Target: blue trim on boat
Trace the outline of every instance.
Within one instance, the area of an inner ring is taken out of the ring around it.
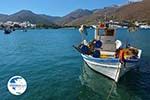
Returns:
[[[138,59],[132,59],[128,60],[125,60],[126,63],[136,63],[140,60]]]
[[[119,63],[121,61],[117,58],[109,58],[105,59],[99,58],[89,57],[88,55],[84,55],[83,58],[90,61],[98,63]],[[132,59],[128,60],[125,60],[126,63],[136,63],[140,60],[138,59]]]
[[[103,59],[99,58],[89,57],[85,55],[83,55],[87,57],[84,57],[84,59],[95,62],[100,63],[119,63],[120,62],[119,59],[113,58]]]

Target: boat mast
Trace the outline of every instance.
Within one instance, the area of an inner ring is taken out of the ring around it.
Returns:
[[[99,40],[99,36],[100,38],[99,33],[99,28],[100,27],[96,26],[95,31],[94,39],[97,40]]]

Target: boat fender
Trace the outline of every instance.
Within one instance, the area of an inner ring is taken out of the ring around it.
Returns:
[[[80,49],[81,51],[81,53],[86,54],[90,53],[89,52],[89,50],[88,46],[84,45],[81,45]]]
[[[97,42],[96,40],[95,47],[96,48],[101,48],[102,44],[102,43],[99,39]]]
[[[93,57],[98,58],[100,57],[100,51],[99,50],[95,50],[93,53]]]

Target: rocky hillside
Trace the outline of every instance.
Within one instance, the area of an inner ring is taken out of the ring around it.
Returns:
[[[150,22],[150,0],[144,0],[141,2],[134,2],[121,6],[120,7],[115,5],[111,7],[106,7],[103,9],[97,9],[92,11],[93,13],[89,14],[91,15],[81,17],[67,23],[66,25],[70,26],[75,25],[87,24],[91,25],[92,24],[96,24],[101,19],[106,17],[105,15],[107,15],[107,17],[108,20],[111,19],[119,21],[128,20],[134,20]]]
[[[111,7],[106,7],[102,9],[86,10],[88,9],[79,9],[72,12],[62,17],[58,17],[45,15],[41,14],[36,14],[31,11],[27,10],[23,10],[11,15],[6,15],[0,14],[0,22],[11,21],[19,21],[17,22],[30,21],[31,23],[38,24],[46,24],[62,26],[77,26],[83,24],[89,24],[87,25],[95,24],[103,18],[103,19],[107,17],[108,20],[111,19],[120,21],[125,20],[134,20],[145,21],[150,22],[150,0],[144,0],[141,2],[135,2],[131,3],[121,6],[114,5]]]
[[[131,3],[127,5],[125,5],[116,10],[116,13],[113,15],[117,16],[118,19],[123,20],[125,19],[130,20],[138,20],[145,21],[143,20],[150,21],[150,0],[143,0],[145,1],[135,3]]]
[[[0,21],[3,22],[8,21],[12,21],[21,22],[28,21],[34,24],[55,24],[55,21],[59,19],[61,17],[56,17],[40,14],[36,14],[31,11],[27,10],[22,10],[18,12],[11,15],[5,15],[1,14],[0,17]]]
[[[92,14],[93,12],[89,10],[85,9],[78,9],[74,11],[61,18],[58,22],[57,20],[57,24],[64,26],[64,25],[68,25],[68,23],[69,23],[80,18],[83,18],[84,16],[88,16]]]
[[[107,16],[105,15],[110,16],[118,9],[118,6],[113,6],[111,7],[106,7],[103,9],[96,9],[90,12],[92,12],[92,13],[88,15],[78,18],[77,18],[74,20],[66,24],[68,26],[75,26],[73,25],[77,26],[83,24],[89,24],[87,25],[95,24],[101,20],[99,19],[103,19]]]

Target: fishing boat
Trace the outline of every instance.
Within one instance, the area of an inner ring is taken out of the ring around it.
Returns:
[[[96,26],[95,27],[95,32],[94,39],[88,43],[86,39],[84,39],[80,44],[80,45],[73,47],[78,51],[79,51],[83,59],[87,64],[90,68],[99,73],[115,81],[116,82],[118,82],[120,77],[122,76],[128,71],[133,68],[135,68],[141,57],[142,50],[129,45],[129,44],[124,47],[123,46],[121,41],[116,39],[115,36],[115,30],[111,28],[107,27],[110,25],[98,25]],[[82,33],[84,33],[85,27],[82,25],[80,29],[78,30]],[[104,27],[103,29],[105,33],[102,35],[100,35],[99,30],[103,28],[100,27]]]
[[[9,34],[13,31],[9,28],[11,27],[6,27],[4,30],[4,34]]]

